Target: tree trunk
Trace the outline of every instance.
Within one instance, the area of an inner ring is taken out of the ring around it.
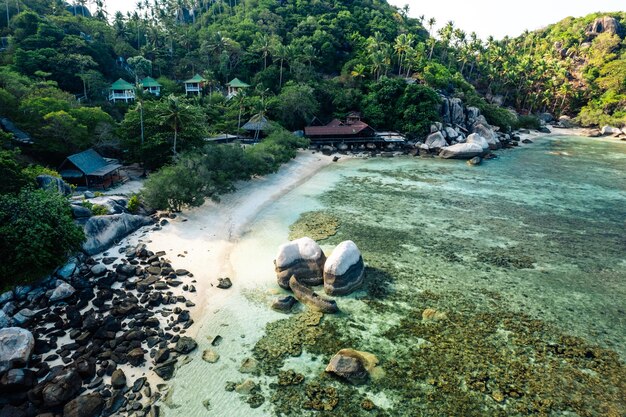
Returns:
[[[238,119],[238,129],[242,128],[241,127],[241,119],[243,107],[240,107],[240,109]]]
[[[280,62],[280,72],[279,87],[282,88],[283,69],[283,59],[281,59]]]
[[[177,140],[177,122],[175,122],[174,128],[175,126],[174,133],[174,137],[173,150],[173,154],[175,155],[177,154],[176,150]]]

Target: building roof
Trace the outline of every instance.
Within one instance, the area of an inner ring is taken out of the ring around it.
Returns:
[[[186,83],[198,83],[206,81],[205,79],[198,74],[196,73],[192,78],[185,81],[183,82]]]
[[[134,89],[134,85],[131,84],[121,78],[120,78],[111,85],[110,90],[130,90]]]
[[[141,83],[144,88],[147,87],[160,87],[163,86],[154,79],[150,77],[145,77],[141,82]]]
[[[234,78],[234,79],[230,81],[227,85],[231,87],[240,88],[245,88],[250,87],[250,85],[238,79],[239,78]]]
[[[311,126],[305,127],[305,136],[349,136],[356,135],[368,129],[373,130],[369,125],[361,121],[358,121],[351,124],[344,124],[335,119],[325,126]]]
[[[67,159],[79,170],[85,175],[94,176],[103,176],[121,167],[121,164],[111,163],[106,160],[93,149],[89,149],[80,153],[68,156]],[[68,174],[74,170],[67,170]]]
[[[247,123],[242,126],[242,129],[250,131],[265,131],[270,129],[271,125],[268,119],[263,116],[259,117],[259,115],[254,115]]]

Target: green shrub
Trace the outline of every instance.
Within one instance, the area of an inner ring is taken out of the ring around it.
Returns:
[[[107,207],[99,204],[93,204],[91,210],[93,215],[96,216],[106,215],[108,214],[108,210]]]
[[[61,175],[56,171],[52,169],[39,165],[31,165],[23,169],[23,174],[28,178],[29,182],[34,184],[37,176],[42,175],[47,175],[58,178],[61,178]]]
[[[521,128],[532,129],[536,130],[540,128],[540,123],[539,119],[535,116],[529,115],[519,115],[518,118],[516,126],[517,128]]]
[[[137,212],[140,206],[140,200],[138,195],[134,194],[129,200],[127,206],[128,211],[133,214]]]
[[[42,277],[64,262],[70,254],[80,249],[84,236],[82,229],[74,224],[67,200],[58,193],[42,190],[36,190],[25,188],[16,195],[0,195],[0,260],[0,287],[31,281]]]

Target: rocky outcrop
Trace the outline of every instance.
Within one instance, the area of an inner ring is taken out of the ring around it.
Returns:
[[[153,223],[152,219],[148,217],[124,213],[124,214],[91,217],[85,224],[84,229],[86,240],[83,245],[84,252],[91,255],[104,251],[124,237],[142,227]]]
[[[31,332],[25,329],[18,327],[9,327],[0,330],[0,374],[14,366],[25,366],[29,361],[31,353],[35,345],[35,341]]]
[[[606,125],[601,128],[601,132],[600,130],[602,136],[616,136],[621,134],[622,132],[619,128]]]
[[[619,22],[613,17],[609,16],[601,16],[603,17],[596,18],[592,24],[587,28],[587,36],[596,36],[602,33],[609,33],[621,36],[623,35],[623,29]]]
[[[356,245],[353,241],[343,241],[333,251],[331,255],[326,261],[324,268],[324,289],[327,294],[332,295],[345,295],[350,293],[358,288],[362,285],[365,274],[365,266],[360,252]]]
[[[484,151],[488,151],[490,148],[489,144],[486,139],[479,134],[478,133],[474,133],[470,135],[469,135],[466,142],[468,144],[476,144],[480,146],[483,150]]]
[[[439,155],[441,158],[448,159],[470,159],[482,155],[484,151],[481,145],[474,143],[457,143],[459,144],[452,145],[442,149]]]
[[[440,132],[434,132],[436,133],[431,133],[427,138],[425,142],[425,145],[430,149],[440,149],[445,147],[448,145],[442,133]]]
[[[295,275],[300,283],[307,285],[321,285],[323,281],[322,277],[324,264],[326,258],[320,246],[313,240],[307,237],[303,237],[280,246],[274,261],[278,284],[285,289],[290,289],[289,281],[291,277]]]
[[[302,303],[308,306],[313,310],[325,313],[337,313],[339,310],[335,301],[326,298],[319,295],[309,288],[298,281],[295,276],[292,276],[289,281],[289,285],[296,299]]]
[[[39,188],[42,189],[55,191],[63,195],[67,196],[72,194],[72,191],[69,185],[59,178],[48,175],[40,175],[36,177],[36,181]]]
[[[500,142],[497,138],[495,133],[493,130],[482,124],[479,124],[474,127],[474,132],[485,138],[488,144],[490,149],[494,150],[498,149],[502,147]]]

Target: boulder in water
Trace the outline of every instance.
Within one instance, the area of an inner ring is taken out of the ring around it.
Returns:
[[[335,301],[326,298],[319,295],[309,288],[299,282],[294,275],[289,280],[290,287],[293,292],[296,299],[316,311],[324,313],[337,313],[339,310]]]
[[[342,349],[334,355],[325,370],[327,372],[332,373],[354,384],[361,384],[367,381],[368,378],[378,363],[378,359],[370,353],[357,351],[353,349]]]
[[[34,338],[31,332],[25,329],[18,327],[9,327],[0,330],[0,374],[14,366],[23,366],[27,364],[29,360],[35,344]]]
[[[365,274],[365,266],[360,252],[356,245],[353,241],[348,240],[340,243],[335,249],[324,265],[324,289],[327,294],[332,295],[345,295],[350,293],[359,287],[363,282]]]
[[[439,155],[441,158],[448,159],[470,159],[482,155],[484,151],[481,145],[474,143],[459,143],[442,149]]]
[[[86,239],[82,249],[89,255],[93,255],[103,251],[131,233],[143,226],[151,224],[153,221],[148,217],[124,213],[113,215],[92,217],[88,219],[84,227]]]
[[[313,240],[307,237],[304,237],[279,246],[278,252],[274,261],[278,284],[285,289],[290,289],[289,282],[291,276],[295,275],[300,282],[306,285],[321,285],[323,281],[323,269],[326,258],[320,246]]]

